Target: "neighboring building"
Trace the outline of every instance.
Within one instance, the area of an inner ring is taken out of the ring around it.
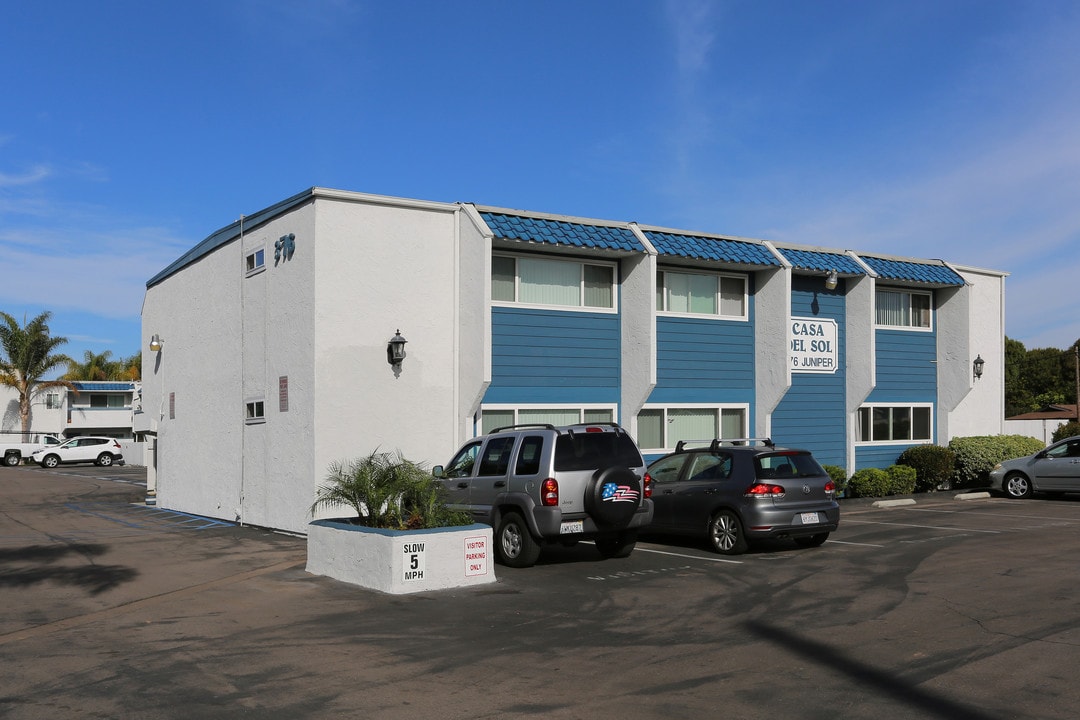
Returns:
[[[1037,411],[1005,418],[1005,433],[1010,434],[1026,435],[1040,439],[1047,445],[1051,443],[1054,432],[1061,426],[1078,419],[1077,406],[1066,404],[1050,404]]]
[[[73,381],[73,390],[54,388],[42,391],[34,397],[31,406],[31,432],[51,434],[63,439],[79,436],[92,435],[112,437],[123,440],[133,440],[133,414],[138,410],[141,399],[140,383],[127,381]],[[21,420],[19,414],[18,395],[12,387],[0,386],[0,406],[3,410],[0,432],[21,432]]]
[[[431,464],[444,462],[463,440],[498,425],[522,422],[616,421],[627,427],[650,458],[672,448],[679,439],[770,436],[783,444],[810,448],[823,463],[855,468],[888,466],[912,443],[945,443],[953,436],[1003,432],[1004,273],[944,262],[787,244],[649,226],[454,203],[438,203],[314,188],[220,229],[148,281],[143,313],[144,359],[145,412],[137,416],[136,430],[157,439],[147,479],[165,508],[305,533],[315,488],[331,463],[383,449]],[[389,343],[399,333],[407,342],[401,365],[388,364]]]

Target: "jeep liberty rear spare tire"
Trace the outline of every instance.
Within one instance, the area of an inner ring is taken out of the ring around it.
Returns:
[[[642,502],[642,486],[641,479],[629,469],[624,467],[613,467],[597,471],[586,490],[585,506],[598,526],[619,528],[627,525],[636,513]]]

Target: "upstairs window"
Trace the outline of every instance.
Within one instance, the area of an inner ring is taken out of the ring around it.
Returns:
[[[658,271],[656,306],[658,312],[680,314],[703,315],[737,319],[747,319],[747,277],[736,275],[708,274],[667,271]]]
[[[252,275],[265,269],[265,254],[262,248],[246,255],[246,261],[245,269],[247,275]]]
[[[594,309],[615,309],[615,265],[542,258],[495,255],[492,259],[492,298],[493,302]]]
[[[879,327],[925,329],[931,329],[932,294],[926,292],[877,289],[876,294],[876,323]]]
[[[245,409],[245,421],[249,424],[265,422],[264,400],[254,400],[246,402]]]

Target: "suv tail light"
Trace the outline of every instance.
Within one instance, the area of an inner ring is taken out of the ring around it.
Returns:
[[[651,498],[653,493],[654,481],[652,477],[647,473],[643,477],[644,498]]]
[[[541,501],[544,506],[558,506],[559,502],[559,490],[558,483],[554,478],[549,478],[543,481],[541,491]]]
[[[744,497],[751,498],[782,498],[785,494],[785,490],[782,486],[765,483],[757,483],[748,487],[744,492]]]

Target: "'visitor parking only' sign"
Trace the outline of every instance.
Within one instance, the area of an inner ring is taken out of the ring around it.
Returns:
[[[792,317],[789,332],[789,358],[792,372],[809,373],[834,373],[838,366],[838,333],[836,320],[830,319],[804,318]]]

